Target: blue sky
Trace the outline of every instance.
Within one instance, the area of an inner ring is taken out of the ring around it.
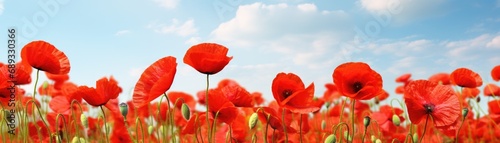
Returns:
[[[293,72],[300,76],[306,84],[315,83],[317,97],[324,93],[324,84],[332,81],[333,69],[342,63],[350,61],[364,61],[381,74],[384,80],[384,88],[393,94],[396,86],[394,79],[403,73],[413,73],[413,79],[426,79],[436,72],[451,72],[458,67],[466,67],[478,72],[486,83],[492,82],[489,73],[494,66],[500,64],[500,0],[459,1],[441,0],[361,0],[350,1],[330,0],[311,1],[307,0],[271,0],[267,1],[241,0],[194,0],[190,1],[170,0],[112,0],[102,1],[90,0],[86,1],[66,0],[37,0],[30,3],[16,0],[0,0],[0,29],[4,29],[6,33],[0,35],[1,39],[7,39],[7,28],[14,27],[18,30],[19,53],[23,45],[32,40],[46,40],[68,55],[71,63],[70,79],[77,84],[94,86],[97,79],[106,76],[114,76],[125,91],[119,96],[122,101],[131,99],[131,91],[143,70],[153,62],[165,56],[176,56],[178,64],[176,77],[170,91],[183,91],[193,94],[205,87],[204,76],[182,62],[185,52],[190,46],[203,42],[214,42],[227,46],[233,59],[225,69],[211,78],[212,85],[224,78],[234,79],[249,90],[262,92],[268,100],[272,100],[271,89],[272,79],[280,72]],[[0,45],[7,45],[5,40]],[[6,58],[0,60],[5,62]]]

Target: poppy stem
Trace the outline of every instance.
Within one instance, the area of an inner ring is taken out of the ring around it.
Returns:
[[[35,81],[33,93],[33,100],[35,100],[36,91],[37,85],[39,78],[39,71],[41,70],[37,69]]]
[[[103,114],[103,118],[104,124],[103,123],[105,132],[105,136],[106,140],[105,138],[106,143],[110,142],[107,140],[109,140],[108,135],[108,129],[106,123],[106,117],[103,107],[102,109],[102,105],[100,106],[99,106]]]
[[[268,143],[267,139],[268,137],[268,129],[270,117],[270,114],[268,114],[266,118],[266,127],[264,133],[264,143]]]
[[[421,143],[422,143],[423,139],[427,129],[426,129],[428,122],[429,116],[431,115],[427,115],[424,127],[424,130],[421,137],[420,142]]]
[[[208,138],[208,142],[210,143],[211,141],[211,134],[212,136],[211,131],[212,131],[211,128],[209,121],[208,112],[209,114],[209,100],[208,96],[209,86],[209,74],[206,74],[206,84],[207,82],[206,86],[205,97],[206,113],[206,120],[207,126]]]
[[[288,137],[285,121],[285,110],[283,107],[282,112],[282,120],[283,128],[285,136],[285,143],[288,143]]]
[[[355,127],[354,129],[355,123],[355,116],[354,112],[355,104],[355,99],[351,98],[352,102],[351,100],[352,104],[351,102],[351,123],[352,135],[352,139],[354,139],[355,131]]]
[[[299,133],[300,143],[302,143],[303,140],[302,137],[303,139],[302,134],[302,114],[300,114],[299,125]]]

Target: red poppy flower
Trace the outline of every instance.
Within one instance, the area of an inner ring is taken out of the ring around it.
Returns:
[[[398,79],[397,77],[395,81],[398,83],[404,83],[408,82],[411,76],[411,74],[409,73],[405,73],[407,74],[404,74],[398,77]]]
[[[461,96],[463,99],[468,98],[474,98],[478,96],[480,92],[481,91],[477,88],[463,88],[462,90],[462,94]]]
[[[46,72],[45,73],[48,79],[52,80],[53,82],[54,80],[54,88],[57,89],[61,89],[62,85],[68,80],[69,80],[69,75],[67,74],[53,74]]]
[[[68,59],[66,55],[51,44],[47,42],[43,41],[32,41],[23,47],[21,54],[22,59],[28,63],[34,68],[54,74],[65,74],[69,73],[70,69],[70,64]]]
[[[175,76],[177,63],[176,62],[176,57],[169,56],[158,60],[147,68],[142,74],[135,86],[133,96],[133,102],[135,107],[141,107],[148,104],[155,99],[164,93],[170,88]]]
[[[218,73],[219,72],[227,65],[232,58],[233,57],[227,57],[227,55],[228,49],[225,47],[221,45],[214,43],[200,43],[202,44],[195,45],[190,48],[186,53],[183,60],[184,62],[194,68],[199,72],[205,74],[209,74],[209,75]]]
[[[0,73],[8,79],[8,81],[12,81],[14,84],[18,85],[22,85],[31,83],[31,76],[32,69],[30,65],[27,63],[22,61],[15,64],[14,63],[15,68],[14,66],[13,72],[9,65],[0,64]]]
[[[339,92],[348,97],[359,100],[365,100],[370,99],[376,96],[382,89],[382,77],[376,71],[372,70],[368,64],[360,62],[348,62],[350,63],[345,63],[337,67],[334,71],[333,75],[332,75],[335,85],[337,85]]]
[[[233,80],[225,79],[220,82],[217,88],[221,91],[223,95],[225,95],[227,99],[231,101],[236,107],[253,107],[254,103],[252,98],[249,92],[238,84],[237,82]]]
[[[328,102],[333,102],[335,100],[340,98],[341,96],[341,94],[340,94],[336,85],[332,83],[326,83],[325,86],[326,89],[323,95],[323,99]]]
[[[492,83],[488,84],[484,87],[483,92],[485,96],[500,96],[500,87],[494,84],[490,84]]]
[[[458,68],[450,74],[450,79],[453,84],[463,87],[473,88],[478,87],[482,85],[482,80],[479,74],[476,73],[469,69],[465,68]]]
[[[319,110],[319,108],[314,106],[311,104],[314,96],[314,83],[311,83],[306,89],[300,77],[292,73],[279,73],[274,79],[272,85],[272,92],[275,99],[279,106],[283,108],[288,109],[295,113],[303,113],[301,114],[310,113]]]
[[[417,80],[409,83],[405,89],[404,99],[407,106],[409,117],[412,123],[417,124],[426,119],[427,116],[432,116],[435,126],[439,127],[442,126],[447,126],[453,124],[458,118],[461,114],[461,110],[459,101],[453,90],[450,86],[443,85],[425,80]]]
[[[394,124],[392,119],[394,114],[395,115],[400,119],[400,122],[403,122],[405,118],[402,116],[401,115],[403,114],[403,110],[402,110],[398,108],[394,108],[388,105],[383,105],[379,108],[381,109],[377,112],[375,112],[370,116],[375,120],[376,120],[378,124],[382,130],[384,134],[385,135],[389,135],[395,132],[397,127],[398,126],[394,125]]]
[[[377,95],[377,99],[378,101],[382,101],[388,98],[389,97],[389,93],[387,91],[383,90],[381,90],[381,92]]]
[[[446,85],[450,84],[450,74],[446,73],[438,73],[436,74],[435,74],[430,77],[429,76],[429,81],[444,84],[442,85]]]
[[[95,106],[100,106],[106,104],[110,99],[114,99],[118,97],[118,95],[122,92],[122,88],[118,86],[118,84],[116,80],[112,77],[108,79],[104,77],[96,81],[96,88],[86,86],[82,86],[78,87],[78,90],[74,92],[75,96],[79,96],[83,98],[88,104]]]
[[[260,105],[264,103],[264,98],[262,97],[262,93],[258,92],[252,92],[251,95],[253,102],[254,100],[255,105]]]
[[[222,94],[220,90],[216,89],[211,89],[208,94],[209,102],[208,107],[209,105],[209,109],[213,116],[217,116],[216,119],[225,122],[223,123],[231,124],[236,117],[239,113],[236,107]]]
[[[182,92],[174,91],[173,92],[169,92],[167,95],[171,103],[175,105],[176,108],[181,109],[182,103],[182,101],[187,104],[190,109],[194,109],[196,105],[196,101],[194,99],[190,94]],[[174,103],[178,100],[177,104]]]
[[[494,81],[500,81],[500,65],[498,65],[494,67],[491,72],[491,76]]]

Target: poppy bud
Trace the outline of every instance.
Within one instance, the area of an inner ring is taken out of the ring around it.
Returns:
[[[363,121],[365,128],[369,126],[371,118],[369,116],[365,116]]]
[[[348,131],[344,131],[344,137],[347,141],[352,142],[352,136],[349,136],[349,135]]]
[[[478,104],[481,100],[480,96],[477,96],[476,101]]]
[[[322,130],[325,130],[326,126],[326,121],[324,120],[322,120],[321,126]]]
[[[469,111],[468,108],[463,108],[462,112],[462,116],[464,119],[467,115]]]
[[[331,134],[325,139],[324,143],[335,143],[336,141],[336,136],[334,134]]]
[[[154,128],[152,127],[154,126],[149,125],[148,128],[148,134],[152,134]]]
[[[414,133],[412,137],[413,143],[417,143],[418,141],[418,137],[417,133]]]
[[[126,118],[126,117],[128,113],[128,105],[125,103],[120,103],[119,105],[119,109],[123,117]]]
[[[374,142],[377,143],[381,143],[383,142],[379,139],[378,139]]]
[[[250,129],[253,129],[255,126],[257,122],[258,117],[257,113],[254,112],[254,114],[253,112],[249,119],[248,126],[249,124]]]
[[[187,104],[185,103],[183,103],[181,107],[181,111],[184,118],[184,119],[189,120],[190,118],[190,110]]]
[[[78,143],[79,139],[76,135],[75,137],[72,138],[71,143]]]
[[[395,113],[392,117],[392,121],[394,125],[399,126],[401,121],[400,120],[399,115],[398,117]]]
[[[377,139],[374,135],[371,135],[371,142],[375,142]]]
[[[81,114],[81,117],[80,115],[82,125],[87,128],[88,126],[88,119],[85,114]]]
[[[45,91],[48,87],[49,85],[49,82],[48,81],[44,81],[42,85],[42,87]]]
[[[332,102],[327,102],[326,101],[325,106],[327,109],[330,107],[331,103]]]

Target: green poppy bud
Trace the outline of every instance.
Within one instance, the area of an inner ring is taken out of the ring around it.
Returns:
[[[326,121],[324,120],[322,120],[321,125],[322,130],[325,130],[326,126]]]
[[[417,133],[414,133],[412,137],[413,143],[417,143],[418,141],[418,137]]]
[[[254,114],[253,112],[249,119],[248,126],[249,124],[250,129],[253,129],[257,123],[258,118],[258,114],[254,112]]]
[[[82,125],[86,128],[88,128],[88,119],[85,114],[81,114],[80,118],[81,120]]]
[[[376,139],[375,135],[371,135],[371,142],[375,142],[377,138]]]
[[[78,140],[79,142],[79,137],[76,136],[72,138],[71,143],[79,143]]]
[[[383,142],[379,139],[376,139],[375,143],[381,143]]]
[[[329,137],[328,135],[324,142],[325,143],[336,143],[336,136],[334,134],[330,134]]]
[[[44,81],[42,84],[42,88],[45,90],[48,88],[49,84],[49,82],[48,81]]]
[[[365,128],[369,126],[371,119],[369,116],[365,116],[363,121]]]
[[[148,134],[152,134],[153,130],[154,130],[153,126],[149,125],[148,128]]]
[[[181,111],[184,118],[184,119],[189,120],[190,118],[190,109],[186,103],[183,103],[181,107]]]
[[[119,109],[123,117],[126,118],[126,117],[128,113],[128,105],[125,103],[120,103],[119,105]]]
[[[395,113],[392,117],[392,121],[394,125],[399,126],[401,122],[399,116],[398,117]]]
[[[462,112],[462,116],[464,119],[467,115],[469,111],[468,108],[463,108]]]

